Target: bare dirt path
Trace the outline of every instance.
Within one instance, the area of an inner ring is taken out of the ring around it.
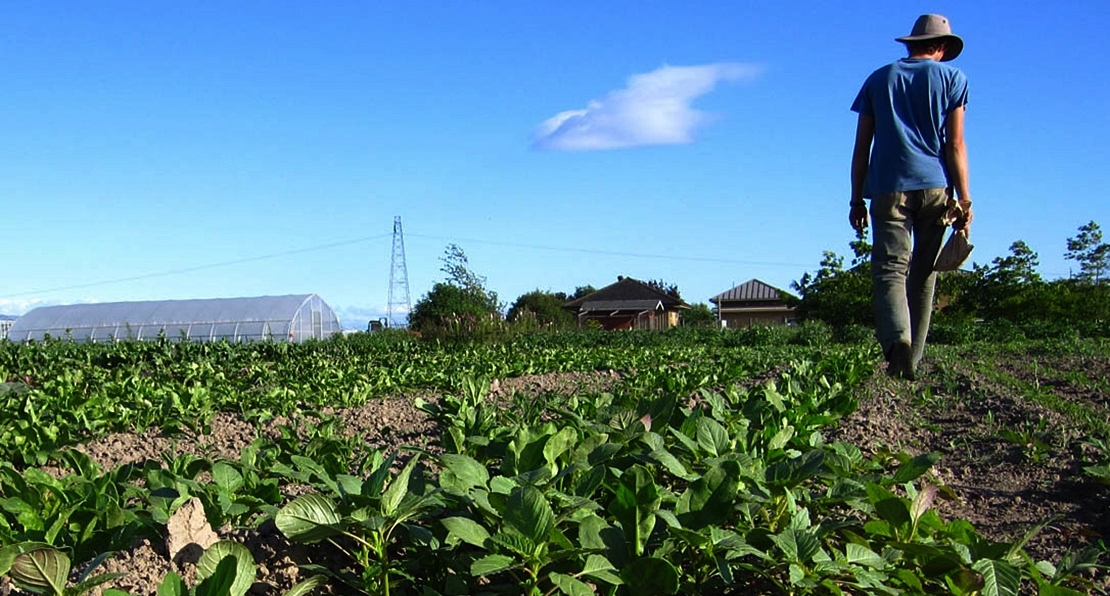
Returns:
[[[1083,442],[1084,431],[1062,414],[1028,399],[1012,386],[957,360],[924,364],[917,382],[894,380],[877,375],[861,388],[859,410],[841,422],[830,438],[852,442],[870,456],[886,452],[939,453],[942,457],[932,471],[933,480],[948,489],[935,505],[945,519],[968,519],[986,538],[1008,542],[1018,540],[1041,524],[1046,524],[1027,543],[1026,550],[1034,560],[1058,561],[1065,552],[1096,544],[1110,532],[1110,488],[1085,477],[1081,469],[1093,456]],[[1106,379],[1110,372],[1110,364],[1104,360],[1061,357],[1045,362],[1026,361],[1012,364],[1006,376],[1018,382],[1029,381],[1035,371],[1051,370],[1057,380],[1037,386],[1057,397],[1093,404],[1108,397],[1062,380],[1078,370],[1091,377]]]

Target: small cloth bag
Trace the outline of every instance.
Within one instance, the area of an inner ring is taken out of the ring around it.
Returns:
[[[958,269],[968,258],[974,247],[970,242],[968,232],[954,229],[938,255],[933,269],[938,272],[953,271]],[[951,225],[963,217],[963,210],[954,199],[949,198],[947,204],[947,210],[938,222],[938,225]]]
[[[957,270],[968,258],[973,249],[973,245],[969,241],[969,237],[966,231],[960,230],[953,230],[938,256],[934,266],[934,271],[941,272]]]

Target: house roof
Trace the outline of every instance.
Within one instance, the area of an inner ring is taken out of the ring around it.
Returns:
[[[636,302],[636,305],[628,304],[621,305],[610,310],[635,308],[648,302],[652,303],[651,308],[655,308],[656,303],[661,303],[664,309],[690,308],[685,302],[635,279],[628,277],[622,277],[616,282],[585,296],[569,302],[564,305],[568,309],[584,310],[587,303],[605,303],[607,307],[611,307],[615,303],[627,303]],[[605,310],[591,307],[591,310]],[[648,310],[643,307],[639,310]]]
[[[710,298],[710,302],[719,303],[723,301],[747,301],[751,302],[766,301],[781,302],[783,291],[757,279],[753,279]]]
[[[657,299],[652,300],[599,300],[587,301],[581,304],[580,309],[581,312],[607,311],[611,312],[624,311],[633,311],[640,312],[654,310],[663,310],[663,305],[661,300]]]

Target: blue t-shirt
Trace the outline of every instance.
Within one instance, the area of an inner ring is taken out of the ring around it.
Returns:
[[[948,113],[968,103],[968,84],[966,75],[953,65],[929,59],[905,58],[876,70],[868,77],[851,107],[852,111],[873,116],[875,123],[875,132],[863,196],[870,197],[883,194],[949,186],[945,162],[944,142],[945,118]]]

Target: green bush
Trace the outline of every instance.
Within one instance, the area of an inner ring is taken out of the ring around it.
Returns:
[[[779,346],[787,345],[790,338],[794,333],[793,329],[785,326],[769,325],[754,325],[754,326],[732,330],[732,329],[723,331],[722,344],[728,347],[756,347]]]
[[[1079,330],[1073,325],[1065,323],[1040,320],[1031,320],[1021,325],[1021,330],[1024,336],[1029,339],[1048,339],[1069,341],[1070,340],[1078,340],[1080,336]]]
[[[1110,337],[1110,320],[1104,319],[1095,319],[1093,320],[1080,320],[1075,322],[1075,326],[1077,331],[1081,337],[1090,338],[1106,338]]]
[[[838,327],[834,329],[833,336],[833,340],[838,343],[850,345],[873,341],[875,337],[874,329],[863,325],[853,324]]]
[[[976,324],[975,329],[975,337],[977,340],[986,341],[997,343],[1007,343],[1025,339],[1022,329],[1015,323],[1009,320],[1000,318],[998,319],[984,321]]]
[[[827,345],[833,342],[833,329],[830,325],[819,320],[810,320],[797,327],[792,328],[793,334],[788,341],[792,345],[796,345],[812,347]]]
[[[421,328],[422,340],[450,345],[457,344],[477,344],[501,342],[510,338],[517,328],[515,324],[505,321],[499,314],[475,315],[467,313],[442,317],[437,324],[426,324]],[[522,332],[534,331],[536,326],[525,323],[519,326]]]
[[[930,343],[948,345],[962,345],[974,341],[976,334],[976,324],[972,322],[952,321],[932,325],[930,329],[928,339]]]

